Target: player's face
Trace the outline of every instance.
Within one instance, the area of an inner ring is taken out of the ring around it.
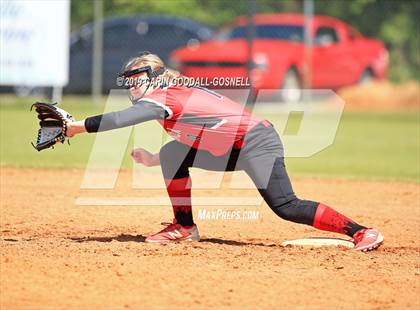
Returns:
[[[140,98],[143,94],[146,95],[153,90],[150,87],[145,94],[144,93],[146,90],[149,82],[148,81],[147,75],[146,73],[143,73],[132,76],[132,77],[135,82],[131,88],[129,90],[133,99]],[[137,69],[135,66],[132,70]]]

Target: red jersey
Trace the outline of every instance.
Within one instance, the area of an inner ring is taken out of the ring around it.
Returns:
[[[150,94],[141,99],[152,102],[164,108],[168,117],[159,121],[168,134],[181,143],[200,149],[208,151],[214,155],[219,156],[225,154],[232,146],[240,144],[240,141],[247,132],[263,120],[255,116],[241,105],[233,101],[226,97],[207,89],[198,87],[184,87],[173,86],[161,89],[156,89]]]

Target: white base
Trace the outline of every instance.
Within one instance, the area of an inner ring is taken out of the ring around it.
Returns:
[[[314,247],[333,246],[341,246],[349,248],[353,248],[354,244],[350,241],[345,239],[335,238],[316,237],[312,237],[310,238],[299,239],[293,240],[285,241],[280,245],[283,246],[310,246]]]

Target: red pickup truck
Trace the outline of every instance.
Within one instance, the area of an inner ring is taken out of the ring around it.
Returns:
[[[308,28],[308,32],[313,43],[311,48],[305,48],[304,39],[304,16],[299,14],[259,14],[254,17],[255,31],[255,37],[252,51],[254,66],[251,77],[256,88],[261,89],[297,88],[307,86],[311,88],[337,89],[344,86],[362,82],[375,78],[382,78],[386,75],[388,63],[388,53],[382,42],[364,36],[347,24],[335,18],[324,16],[314,16]],[[247,21],[245,17],[239,17],[232,25],[221,30],[212,40],[199,44],[178,49],[171,54],[171,64],[182,73],[187,76],[197,78],[205,77],[209,79],[216,77],[246,77],[248,52],[246,36],[246,25]],[[308,77],[304,83],[305,62],[309,64]]]

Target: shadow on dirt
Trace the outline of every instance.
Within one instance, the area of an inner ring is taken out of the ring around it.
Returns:
[[[115,236],[98,236],[76,237],[72,237],[66,238],[73,241],[82,243],[83,242],[110,242],[114,241],[123,242],[145,242],[146,237],[142,235],[134,235],[123,234]],[[221,244],[235,246],[253,246],[274,247],[278,245],[271,243],[265,243],[257,242],[259,243],[251,242],[245,242],[241,241],[229,240],[217,238],[202,238],[199,243],[206,243]]]
[[[85,237],[74,237],[66,238],[73,241],[78,242],[109,242],[113,241],[124,242],[145,242],[146,237],[142,235],[132,235],[120,234],[122,235],[107,237],[94,237],[96,236],[89,237],[91,236]]]
[[[257,246],[270,247],[274,247],[277,245],[272,243],[267,243],[267,244],[259,242],[260,243],[248,242],[238,241],[232,240],[228,240],[216,238],[204,238],[199,241],[205,243],[223,244],[237,246]]]

